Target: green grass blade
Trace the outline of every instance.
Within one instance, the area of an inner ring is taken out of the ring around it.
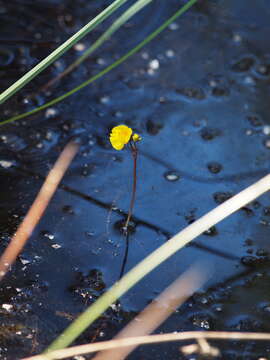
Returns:
[[[0,104],[4,103],[7,99],[13,95],[24,86],[28,83],[41,72],[45,69],[53,62],[56,60],[75,44],[109,16],[118,8],[128,0],[115,0],[114,2],[98,15],[87,24],[75,34],[66,41],[33,68],[7,89],[0,95]]]
[[[182,231],[186,234],[181,239],[173,238],[160,247],[148,256],[130,271],[120,280],[117,282],[104,294],[72,323],[49,347],[46,352],[48,352],[68,346],[112,304],[151,271],[192,240],[188,231],[186,229]],[[179,10],[160,27],[135,48],[131,50],[135,51],[134,49],[138,49],[138,46],[142,47],[142,43],[148,42],[152,39],[178,17],[191,7],[197,0],[191,0]],[[196,237],[203,230],[199,227],[199,231]],[[50,357],[48,353],[48,360]]]
[[[191,224],[186,227],[168,241],[154,251],[144,259],[117,282],[92,305],[73,322],[50,346],[45,353],[46,357],[51,360],[50,351],[61,349],[67,346],[105,311],[113,302],[124,294],[134,285],[159,265],[205,231],[225,219],[257,198],[268,191],[270,187],[270,173],[255,183],[244,189],[228,200],[213,209]]]
[[[117,19],[101,37],[90,47],[85,51],[83,55],[76,60],[70,67],[75,68],[73,67],[77,67],[80,64],[91,54],[98,48],[108,39],[124,24],[132,17],[144,7],[148,4],[154,0],[139,0],[133,5]]]
[[[109,72],[120,65],[130,57],[139,51],[146,45],[156,37],[173,22],[180,16],[187,11],[190,7],[194,5],[198,0],[190,0],[182,7],[171,17],[166,21],[159,27],[136,46],[123,56],[100,72],[66,93],[48,102],[43,105],[32,110],[16,116],[10,118],[0,122],[0,125],[4,125],[10,123],[14,121],[19,120],[34,114],[45,109],[54,105],[60,102],[102,77]]]
[[[64,71],[54,78],[48,82],[45,86],[41,88],[42,91],[46,90],[55,83],[59,81],[71,72],[75,70],[75,68],[79,66],[82,62],[96,50],[107,40],[125,23],[133,16],[149,3],[154,0],[139,0],[133,5],[116,20],[97,40],[93,45],[88,48],[77,60],[67,67]]]

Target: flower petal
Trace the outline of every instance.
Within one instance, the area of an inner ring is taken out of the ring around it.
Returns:
[[[125,125],[118,125],[112,129],[110,136],[110,141],[112,146],[117,150],[122,150],[125,144],[127,144],[130,140],[132,133],[132,129]]]

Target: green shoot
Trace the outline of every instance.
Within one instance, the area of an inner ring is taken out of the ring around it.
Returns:
[[[184,13],[195,4],[199,0],[189,0],[186,4],[177,11],[159,27],[149,35],[142,41],[136,46],[123,56],[97,74],[91,77],[87,80],[71,90],[60,96],[48,102],[43,105],[25,113],[17,115],[5,120],[1,121],[0,125],[4,125],[27,117],[54,105],[62,101],[97,80],[102,77],[121,64],[133,55],[140,51],[141,49],[155,38],[165,29],[180,16]]]
[[[76,61],[69,66],[61,73],[50,81],[43,87],[42,86],[42,91],[45,91],[56,82],[58,81],[71,72],[77,67],[88,57],[96,50],[107,40],[124,24],[132,17],[138,12],[143,9],[147,5],[154,0],[139,0],[133,5],[118,18],[98,39],[94,44],[87,49]]]
[[[114,2],[98,15],[87,24],[75,34],[66,41],[33,68],[7,89],[0,95],[0,104],[4,103],[4,102],[18,91],[56,60],[80,40],[108,17],[118,8],[128,0],[115,0]]]
[[[198,236],[230,215],[270,189],[270,175],[267,175],[254,184],[250,186],[212,210],[202,217],[181,231],[164,244],[158,248],[127,273],[72,323],[48,348],[46,352],[64,348],[70,344],[112,304],[154,269]],[[50,359],[50,353],[45,355]]]

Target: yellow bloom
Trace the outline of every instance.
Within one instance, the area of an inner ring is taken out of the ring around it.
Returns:
[[[110,135],[110,142],[114,149],[118,150],[122,150],[125,144],[127,144],[130,140],[132,133],[132,129],[125,125],[118,125],[113,128]]]
[[[142,139],[140,135],[136,133],[135,132],[132,136],[133,131],[132,129],[125,125],[118,125],[113,128],[110,135],[110,142],[114,149],[118,150],[122,150],[125,144],[127,144],[131,139],[134,143],[139,141]]]
[[[132,140],[135,142],[137,142],[141,140],[142,138],[139,134],[135,133],[132,135]]]

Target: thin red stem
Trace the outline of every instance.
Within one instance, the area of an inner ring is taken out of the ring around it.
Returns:
[[[130,203],[130,206],[127,219],[125,224],[124,229],[127,233],[128,231],[128,227],[132,214],[134,206],[135,200],[136,191],[137,179],[137,157],[138,151],[135,143],[134,142],[130,143],[130,144],[133,160],[133,178],[132,195]]]

